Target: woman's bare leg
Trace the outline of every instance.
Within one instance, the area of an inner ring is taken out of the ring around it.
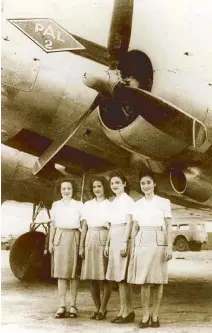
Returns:
[[[100,300],[100,289],[99,282],[96,280],[91,280],[90,286],[91,294],[93,300],[96,308],[96,311],[99,312],[100,308],[101,301]]]
[[[119,288],[121,304],[121,316],[124,318],[128,316],[132,311],[131,293],[131,285],[130,285],[125,282],[121,282],[120,284],[119,282]]]
[[[152,289],[153,293],[153,303],[152,320],[156,322],[157,320],[160,306],[163,294],[163,284],[155,284]]]
[[[124,309],[123,305],[124,303],[124,295],[122,282],[120,282],[119,284],[118,282],[119,290],[120,306],[120,310],[118,314],[118,317],[121,317],[123,315]]]
[[[108,281],[103,281],[103,292],[101,304],[100,311],[103,315],[107,309],[107,305],[111,295],[111,289],[110,285]]]
[[[143,313],[143,317],[142,322],[147,322],[149,318],[149,312],[150,296],[150,292],[151,288],[150,284],[143,284],[141,288],[141,298]]]
[[[78,291],[78,287],[79,281],[78,279],[71,279],[70,282],[70,294],[71,306],[77,307],[76,306],[76,300]]]
[[[58,279],[58,290],[60,301],[60,306],[62,307],[66,307],[66,298],[67,288],[68,280],[64,279]]]

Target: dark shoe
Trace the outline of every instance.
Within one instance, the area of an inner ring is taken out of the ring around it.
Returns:
[[[157,321],[153,321],[152,317],[151,320],[151,327],[156,328],[160,327],[160,323],[158,318],[157,316]]]
[[[96,319],[98,314],[100,313],[98,312],[94,312],[93,315],[90,316],[90,319],[95,320]]]
[[[124,317],[121,316],[116,323],[119,324],[132,323],[134,321],[135,315],[134,311],[132,311],[128,316]]]
[[[78,310],[75,306],[71,306],[70,312],[69,316],[71,317],[69,318],[74,318],[78,317]],[[74,312],[73,310],[74,308]]]
[[[117,316],[111,320],[111,323],[116,323],[121,317],[122,316]]]
[[[142,319],[139,325],[139,328],[145,328],[149,327],[150,321],[150,317],[151,319],[150,315],[148,319],[146,322],[142,322]]]
[[[66,313],[66,307],[65,306],[61,306],[61,308],[60,306],[57,312],[56,311],[55,318],[57,319],[64,318]],[[62,309],[62,311],[58,311],[61,309]]]
[[[106,309],[103,315],[100,311],[97,315],[96,318],[96,320],[104,320],[106,318],[107,314],[107,310]]]

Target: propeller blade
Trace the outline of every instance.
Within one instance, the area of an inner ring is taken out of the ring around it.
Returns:
[[[127,52],[130,40],[132,23],[133,9],[134,0],[114,0],[114,4],[110,29],[108,41],[109,61],[110,66],[108,67],[111,69],[116,69],[122,55]]]
[[[96,108],[99,104],[101,98],[99,94],[98,94],[91,105],[80,118],[76,121],[74,129],[72,129],[71,133],[69,129],[61,138],[57,140],[52,142],[52,143],[46,150],[38,159],[33,167],[32,171],[33,175],[37,175],[44,167],[47,163],[51,161],[52,159],[65,145],[73,136],[85,121]]]
[[[165,133],[195,147],[199,147],[205,142],[207,135],[206,128],[204,124],[200,121],[176,106],[165,100],[159,97],[155,96],[148,92],[137,88],[125,87],[117,87],[114,93],[114,97],[122,104],[125,103],[129,105],[131,109],[142,117],[148,122]]]

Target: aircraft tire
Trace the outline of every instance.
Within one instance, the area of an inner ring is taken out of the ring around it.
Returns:
[[[21,280],[27,280],[36,279],[38,273],[41,268],[43,260],[44,255],[45,237],[46,237],[44,233],[35,231],[31,231],[24,234],[17,238],[12,247],[10,253],[9,260],[11,269],[15,277]]]

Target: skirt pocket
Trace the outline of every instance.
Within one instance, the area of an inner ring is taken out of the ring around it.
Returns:
[[[108,231],[106,230],[100,230],[99,233],[99,237],[100,245],[102,246],[106,246],[107,239],[108,235]]]
[[[156,231],[156,237],[157,245],[160,246],[166,246],[167,244],[166,235],[164,231]]]

